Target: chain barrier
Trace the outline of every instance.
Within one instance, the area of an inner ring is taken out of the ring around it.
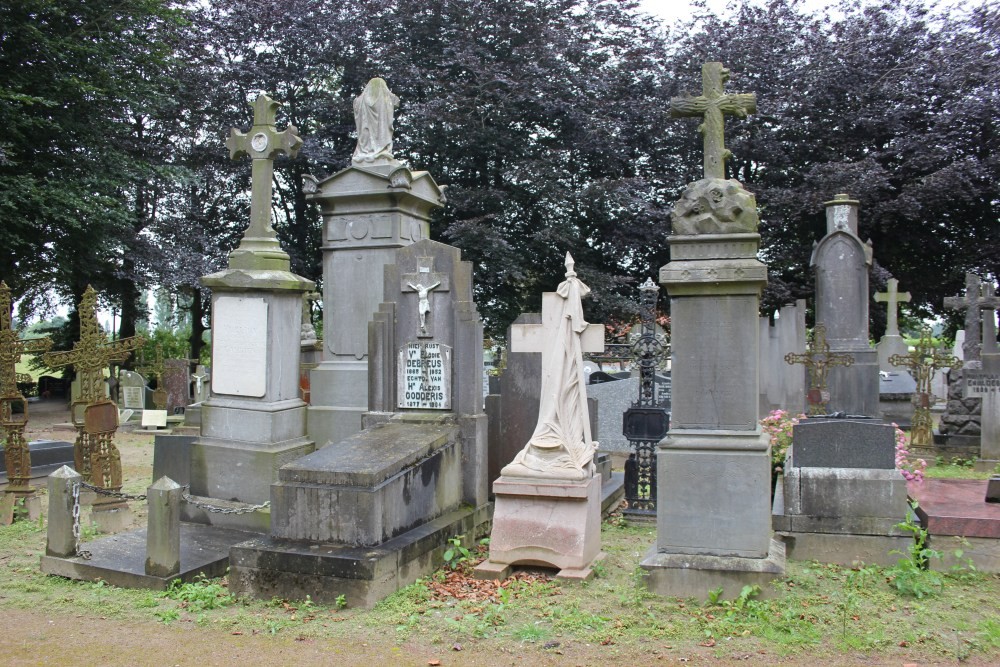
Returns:
[[[144,494],[130,494],[122,492],[117,492],[107,489],[89,484],[84,482],[80,482],[81,486],[89,490],[93,491],[98,495],[126,500],[144,501],[148,497]]]
[[[182,499],[186,502],[198,508],[211,513],[239,515],[252,513],[270,507],[270,500],[258,505],[235,507],[221,507],[197,500],[191,495],[186,492],[182,494]],[[187,490],[189,487],[185,485],[184,489]]]
[[[81,482],[74,482],[72,489],[73,506],[71,511],[73,521],[72,528],[72,533],[75,543],[75,555],[85,560],[89,560],[92,555],[89,551],[80,549],[80,537],[81,533],[80,522],[80,487],[85,484]]]

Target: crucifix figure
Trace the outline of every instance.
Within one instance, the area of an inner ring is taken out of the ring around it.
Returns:
[[[590,289],[576,277],[573,258],[567,253],[565,262],[567,278],[558,287],[556,292],[543,294],[542,325],[520,325],[512,328],[511,350],[515,352],[542,352],[542,378],[538,422],[528,443],[502,471],[504,476],[581,480],[590,478],[594,473],[593,459],[597,444],[592,440],[582,357],[583,352],[601,352],[604,348],[604,327],[584,321],[581,299],[590,294]]]
[[[966,291],[964,296],[948,297],[943,300],[944,308],[958,310],[965,310],[965,329],[966,335],[963,347],[964,363],[968,366],[977,366],[981,359],[981,349],[982,341],[980,325],[982,318],[981,310],[988,307],[994,309],[1000,305],[990,289],[989,296],[984,297],[982,290],[982,282],[976,274],[966,273]]]
[[[233,128],[226,142],[232,160],[248,154],[252,160],[251,220],[238,248],[230,255],[230,268],[286,268],[268,264],[262,267],[259,259],[272,260],[288,265],[289,257],[281,249],[271,224],[273,161],[280,153],[294,158],[303,143],[294,124],[279,133],[275,126],[275,116],[280,104],[261,92],[254,103],[254,123],[247,134]]]
[[[826,339],[826,330],[824,324],[817,324],[814,328],[812,343],[804,354],[789,353],[784,356],[787,364],[804,364],[808,369],[810,380],[810,386],[807,396],[809,407],[809,415],[813,416],[826,414],[830,396],[827,385],[829,369],[835,366],[851,366],[854,362],[854,356],[844,353],[831,353],[829,344]]]
[[[419,329],[418,338],[432,338],[433,334],[430,330],[427,319],[431,312],[431,291],[446,292],[450,289],[449,280],[447,274],[433,273],[433,257],[419,257],[417,267],[417,272],[412,274],[406,274],[401,277],[401,288],[403,292],[412,291],[417,293],[417,310],[419,321]]]
[[[123,362],[145,342],[141,337],[123,338],[109,342],[100,327],[96,317],[97,294],[89,284],[78,307],[80,323],[80,338],[71,351],[49,352],[42,359],[50,369],[72,366],[80,379],[81,393],[78,401],[73,404],[73,420],[78,433],[74,448],[74,460],[76,468],[85,481],[107,490],[118,492],[122,484],[120,455],[113,442],[113,436],[117,428],[118,413],[116,404],[107,398],[104,391],[104,369],[111,362]],[[78,408],[84,409],[81,417]]]
[[[930,410],[934,401],[931,391],[931,381],[935,371],[944,368],[960,369],[963,364],[961,360],[940,350],[936,350],[933,345],[931,328],[925,327],[914,350],[905,355],[895,354],[889,357],[889,362],[894,366],[905,366],[917,384],[912,400],[915,407],[911,430],[911,445],[928,446],[933,445],[933,424]]]
[[[10,290],[5,282],[0,281],[0,422],[5,440],[5,459],[8,481],[6,492],[18,496],[29,496],[34,492],[30,484],[31,461],[28,444],[23,435],[28,417],[28,403],[18,389],[16,367],[23,353],[47,352],[53,343],[48,337],[31,340],[21,340],[13,328],[11,313],[12,302]]]
[[[724,146],[724,115],[732,115],[741,118],[756,112],[756,94],[726,94],[723,89],[731,72],[719,62],[706,62],[702,68],[703,90],[702,95],[695,97],[688,96],[671,98],[671,117],[703,117],[702,124],[698,127],[704,138],[704,178],[709,179],[725,179],[725,162],[732,155]]]
[[[910,302],[911,296],[909,292],[898,292],[898,280],[894,278],[890,278],[887,283],[887,291],[883,293],[881,292],[875,294],[874,298],[876,302],[883,302],[887,303],[887,324],[885,334],[887,336],[899,336],[897,315],[899,302]]]

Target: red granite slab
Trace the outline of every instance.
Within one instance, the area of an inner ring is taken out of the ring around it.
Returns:
[[[985,502],[987,480],[941,479],[925,479],[922,483],[908,482],[908,494],[918,502],[918,514],[931,535],[941,535],[1000,539],[1000,504]]]

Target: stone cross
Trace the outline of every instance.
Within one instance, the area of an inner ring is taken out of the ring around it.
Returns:
[[[874,294],[874,298],[876,302],[883,302],[887,303],[887,325],[885,335],[890,336],[895,336],[899,335],[897,316],[898,302],[911,302],[911,296],[909,292],[898,292],[898,280],[894,278],[889,278],[887,285],[887,292]]]
[[[144,339],[140,337],[123,338],[109,342],[96,320],[97,294],[89,284],[78,307],[80,323],[80,339],[70,351],[52,352],[44,354],[43,361],[49,368],[73,367],[80,381],[81,393],[78,403],[86,407],[84,418],[80,420],[74,403],[73,419],[78,432],[74,448],[75,469],[88,481],[103,488],[118,491],[121,486],[120,456],[111,438],[117,427],[117,406],[104,396],[104,368],[111,362],[122,363],[138,348],[143,345]],[[114,424],[106,417],[114,411]]]
[[[30,340],[21,340],[12,326],[11,308],[12,304],[10,291],[5,282],[0,281],[0,422],[5,440],[5,461],[8,478],[7,493],[25,497],[34,493],[30,483],[30,452],[23,433],[28,419],[28,404],[17,387],[16,365],[24,353],[47,352],[53,344],[48,337]],[[19,406],[20,410],[15,417],[15,406]]]
[[[981,315],[982,319],[982,353],[991,354],[998,353],[997,344],[996,313],[997,308],[1000,307],[1000,298],[996,297],[995,288],[992,282],[982,283],[982,311]]]
[[[251,253],[261,251],[282,253],[271,223],[273,161],[280,153],[294,158],[303,143],[294,124],[279,133],[275,126],[275,116],[280,104],[261,92],[254,103],[254,123],[247,134],[233,128],[226,142],[232,160],[247,154],[252,160],[251,222],[237,250]]]
[[[931,381],[936,370],[944,368],[960,369],[962,365],[962,360],[934,348],[931,328],[923,327],[919,341],[912,352],[905,355],[894,354],[889,357],[889,364],[906,367],[916,382],[916,391],[912,397],[915,408],[911,429],[911,445],[931,446],[933,442],[933,424],[930,409],[932,405]]]
[[[943,304],[945,308],[955,310],[965,310],[965,327],[966,337],[963,346],[963,354],[966,364],[980,361],[982,340],[980,326],[982,318],[981,310],[985,308],[996,309],[1000,304],[990,288],[988,297],[983,295],[982,284],[980,279],[975,273],[966,273],[966,292],[964,296],[948,297],[944,299]]]
[[[418,296],[418,302],[417,306],[420,328],[418,338],[430,338],[434,336],[427,325],[427,317],[431,312],[431,289],[440,292],[446,292],[450,290],[449,276],[446,274],[433,272],[433,257],[419,257],[417,263],[417,273],[401,275],[401,291],[406,292],[416,292]]]
[[[826,414],[830,396],[827,385],[827,379],[830,368],[836,366],[851,366],[854,362],[853,355],[842,353],[831,353],[829,344],[826,338],[826,330],[824,325],[818,323],[814,328],[814,332],[812,344],[804,354],[789,353],[784,356],[787,364],[803,364],[808,368],[810,379],[810,387],[807,398],[809,403],[809,415],[815,415]]]
[[[744,117],[756,111],[756,94],[724,94],[723,88],[731,72],[719,62],[706,62],[702,68],[703,90],[702,95],[695,97],[688,96],[671,98],[671,117],[702,117],[703,121],[699,127],[704,139],[704,178],[725,179],[725,162],[732,154],[724,147],[724,115]]]

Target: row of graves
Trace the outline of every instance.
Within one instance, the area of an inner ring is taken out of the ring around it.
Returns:
[[[672,115],[700,117],[704,144],[704,178],[688,185],[672,214],[671,261],[660,270],[659,282],[669,292],[672,327],[669,380],[657,376],[667,350],[652,324],[658,287],[649,280],[642,288],[643,329],[630,349],[639,366],[627,408],[614,410],[626,443],[625,474],[612,472],[608,455],[597,452],[598,408],[583,356],[604,354],[604,327],[584,320],[582,301],[590,293],[567,252],[556,292],[543,294],[542,313],[522,315],[508,333],[507,367],[483,402],[483,332],[473,295],[472,266],[452,247],[428,239],[430,212],[446,203],[442,189],[427,172],[412,171],[392,157],[392,121],[398,100],[381,79],[372,79],[353,104],[359,140],[350,167],[322,180],[306,177],[307,191],[323,212],[324,340],[306,327],[313,282],[292,273],[270,223],[272,164],[277,155],[295,155],[302,143],[294,127],[275,128],[276,103],[262,93],[254,103],[254,124],[248,132],[233,130],[227,144],[233,158],[252,158],[251,223],[225,269],[201,279],[212,292],[212,379],[193,434],[156,435],[147,528],[79,544],[80,505],[91,501],[106,516],[124,512],[120,461],[112,439],[120,417],[97,370],[135,350],[138,340],[108,341],[89,323],[73,352],[47,354],[50,365],[71,364],[83,378],[75,462],[50,475],[48,539],[42,572],[135,587],[165,588],[171,580],[228,572],[231,591],[260,598],[304,598],[366,607],[437,567],[451,538],[491,536],[488,559],[476,569],[481,577],[504,577],[516,566],[548,566],[567,579],[586,579],[601,556],[600,518],[626,495],[629,507],[656,521],[656,540],[640,563],[648,588],[662,595],[701,597],[720,586],[728,597],[783,575],[787,556],[834,562],[882,562],[909,539],[897,526],[907,515],[913,490],[895,467],[895,428],[879,419],[880,354],[868,345],[868,275],[873,249],[858,238],[858,203],[841,194],[826,204],[828,232],[814,250],[817,326],[807,347],[802,302],[783,311],[778,324],[757,317],[768,268],[759,260],[756,201],[737,180],[725,179],[724,116],[754,113],[755,95],[725,93],[729,72],[719,63],[704,64],[702,95],[672,99]],[[913,351],[897,347],[886,362],[914,376],[914,431],[922,433],[933,371],[947,365],[964,392],[959,402],[979,400],[983,456],[996,454],[986,443],[997,384],[974,324],[967,318],[965,365],[931,348],[928,337]],[[796,427],[782,477],[773,480],[769,440],[759,424],[762,410],[776,401],[796,412],[808,402],[810,415]],[[976,512],[953,533],[982,540],[969,553],[981,568],[996,570],[1000,521],[979,488]],[[980,318],[992,292],[979,286],[954,302]],[[933,513],[920,515],[938,540]],[[3,350],[24,348],[14,337]],[[885,298],[900,300],[894,285]]]

